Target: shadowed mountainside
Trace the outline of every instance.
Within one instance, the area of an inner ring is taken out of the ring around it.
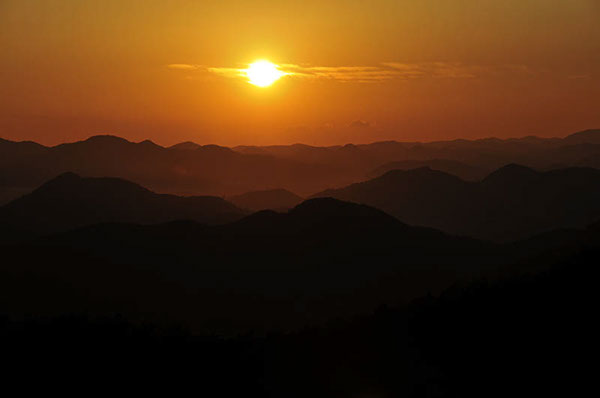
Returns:
[[[238,207],[254,211],[258,211],[267,209],[279,211],[284,211],[292,208],[299,204],[303,201],[303,198],[289,191],[282,189],[273,189],[275,190],[255,191],[239,195],[226,198]]]
[[[315,197],[330,197],[369,205],[381,209],[408,224],[431,227],[453,234],[500,241],[517,240],[560,228],[581,228],[600,218],[600,170],[585,168],[572,168],[541,172],[519,165],[507,165],[492,173],[480,182],[467,182],[449,174],[425,168],[405,171],[399,170],[391,171],[378,178],[335,190],[328,190],[315,195]]]
[[[454,397],[509,396],[517,390],[528,395],[584,395],[595,386],[595,373],[588,360],[598,334],[594,318],[598,259],[600,254],[596,248],[546,264],[546,270],[536,274],[525,274],[494,281],[479,280],[464,286],[452,286],[437,297],[423,295],[404,307],[382,306],[365,316],[291,333],[271,333],[265,336],[241,335],[227,339],[208,333],[194,335],[183,329],[159,323],[140,323],[121,316],[95,318],[91,315],[28,318],[24,320],[0,316],[0,333],[3,343],[3,358],[12,365],[5,372],[7,383],[30,386],[27,380],[35,376],[44,392],[66,373],[80,381],[107,391],[131,388],[138,392],[152,391],[187,392],[201,384],[203,392],[215,396],[276,397],[348,397],[359,396]],[[55,357],[62,358],[60,367],[56,364]]]
[[[408,396],[469,397],[509,395],[516,390],[535,393],[572,392],[593,379],[585,360],[596,335],[592,318],[600,234],[600,223],[581,231],[559,230],[517,243],[502,245],[449,236],[436,230],[409,226],[373,207],[323,197],[303,202],[286,213],[262,211],[225,225],[206,226],[188,220],[155,225],[98,224],[13,245],[1,245],[3,261],[0,271],[0,331],[5,359],[11,363],[11,380],[20,383],[19,376],[53,379],[67,373],[81,380],[114,390],[113,381],[143,390],[196,388],[201,381],[203,392],[217,396],[242,395],[255,397]],[[58,190],[62,183],[70,187],[76,182],[95,187],[84,191],[93,196],[108,185],[143,196],[149,191],[119,179],[84,179],[68,173],[45,185],[46,189],[68,196],[72,189]],[[491,187],[510,182],[516,186],[534,185],[542,173],[512,165],[484,179]],[[423,169],[397,173],[438,175],[436,190],[469,183],[443,173]],[[85,195],[64,201],[75,208]],[[57,356],[68,365],[56,365]]]
[[[26,313],[80,312],[84,309],[173,319],[199,327],[210,325],[220,328],[254,327],[263,330],[275,327],[299,326],[364,312],[382,303],[400,303],[430,291],[438,291],[457,280],[491,270],[510,260],[505,256],[494,256],[496,246],[474,240],[450,237],[431,229],[411,227],[376,209],[332,199],[315,199],[303,203],[287,213],[259,212],[231,224],[211,227],[187,221],[148,226],[128,224],[102,224],[3,248],[5,263],[2,290],[7,301]],[[35,297],[45,297],[43,302],[36,301]]]
[[[202,223],[211,224],[231,222],[244,216],[244,211],[221,198],[208,196],[194,197],[180,197],[172,195],[154,193],[136,184],[117,178],[83,178],[73,173],[65,173],[49,181],[34,191],[0,208],[0,223],[4,228],[11,227],[15,229],[37,233],[46,233],[66,230],[97,223],[118,222],[144,224],[154,224],[177,220],[194,220]]]
[[[531,259],[545,252],[587,240],[590,231],[553,230],[560,228],[581,228],[600,218],[600,170],[572,168],[541,172],[522,166],[510,165],[497,170],[479,182],[467,182],[455,176],[426,168],[405,171],[394,170],[372,180],[323,194],[363,205],[327,198],[307,200],[285,213],[264,210],[241,219],[243,212],[225,200],[212,197],[181,197],[157,194],[123,179],[101,177],[85,178],[66,173],[0,209],[3,240],[2,296],[0,304],[16,313],[122,313],[135,317],[175,321],[200,329],[229,330],[292,328],[368,312],[380,304],[399,304],[429,292],[437,293],[454,282],[482,274],[493,274],[505,266],[530,266]],[[562,154],[566,160],[595,155],[596,145],[588,142],[595,132],[583,134],[566,147],[562,139],[487,140],[421,144],[392,142],[324,148],[286,146],[287,156],[243,154],[227,148],[187,143],[166,149],[147,141],[135,144],[116,137],[94,137],[86,141],[49,148],[30,143],[0,142],[3,182],[18,181],[23,175],[34,180],[54,170],[75,166],[92,175],[129,175],[161,185],[203,189],[203,177],[238,188],[259,182],[268,186],[286,186],[280,181],[295,181],[305,187],[346,179],[348,170],[361,174],[399,155],[412,159],[450,159],[467,153],[485,167],[509,156],[540,160],[549,154]],[[504,241],[546,233],[523,242],[505,245],[447,235],[437,230],[409,225],[433,227],[450,233]],[[27,230],[50,235],[34,239],[21,234]]]
[[[574,144],[600,144],[600,129],[590,129],[582,131],[567,136],[564,140],[569,143]]]
[[[370,179],[379,177],[393,170],[408,170],[426,167],[453,175],[465,180],[472,181],[479,180],[487,175],[486,171],[457,161],[442,159],[433,159],[429,160],[409,160],[387,163],[369,172],[366,177]]]

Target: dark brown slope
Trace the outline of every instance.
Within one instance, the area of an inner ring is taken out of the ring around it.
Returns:
[[[340,189],[321,192],[316,197],[331,197],[365,204],[379,208],[410,224],[432,227],[450,233],[500,241],[516,240],[560,228],[581,228],[600,219],[600,170],[583,168],[573,168],[542,172],[518,165],[508,165],[494,172],[480,182],[466,182],[451,175],[425,168],[406,171],[392,171],[379,178]]]
[[[183,197],[154,193],[138,185],[125,180],[114,178],[84,178],[72,173],[65,173],[46,183],[34,191],[0,208],[0,222],[5,227],[9,226],[20,230],[42,233],[65,230],[103,222],[120,222],[144,224],[151,224],[183,219],[192,220],[209,224],[230,222],[243,216],[245,212],[221,198],[208,196],[198,197]]]
[[[30,173],[25,172],[17,168],[25,161],[41,156],[48,148],[33,142],[16,142],[5,140],[0,138],[0,206],[5,204],[18,197],[32,190],[36,185],[30,183]]]
[[[67,313],[86,308],[129,314],[158,314],[201,327],[212,321],[221,326],[237,324],[259,328],[299,326],[332,318],[369,311],[384,303],[403,302],[428,291],[435,292],[461,278],[497,265],[503,261],[494,255],[495,246],[469,239],[453,238],[435,230],[408,226],[377,209],[330,199],[316,199],[304,202],[287,213],[263,211],[226,225],[206,226],[188,221],[146,226],[127,224],[104,224],[91,226],[2,249],[7,266],[0,268],[2,289],[12,306],[23,310]],[[29,303],[26,298],[30,294],[47,298],[43,303]],[[44,283],[34,284],[36,274]]]
[[[458,161],[445,159],[432,159],[428,160],[406,160],[387,163],[373,170],[365,176],[370,179],[379,177],[392,170],[410,170],[425,167],[451,174],[468,181],[475,180],[479,180],[488,174],[483,170]]]
[[[570,135],[565,138],[564,141],[570,144],[581,144],[585,143],[594,144],[600,144],[600,129],[591,129],[578,132]]]
[[[244,194],[234,196],[226,198],[240,208],[256,211],[268,209],[272,210],[281,211],[287,210],[301,203],[303,199],[299,196],[285,189],[271,189],[273,190],[268,190],[248,192]]]
[[[317,194],[313,197],[328,197],[365,204],[381,209],[403,221],[411,225],[428,226],[455,233],[455,228],[457,221],[457,209],[462,214],[469,210],[465,198],[474,195],[474,185],[449,174],[427,168],[420,168],[412,170],[393,170],[380,177],[365,182],[354,184],[342,189],[328,190]]]

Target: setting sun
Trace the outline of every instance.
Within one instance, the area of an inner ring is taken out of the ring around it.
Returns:
[[[248,68],[245,72],[248,78],[248,82],[253,85],[261,87],[265,87],[269,86],[286,74],[286,73],[279,70],[276,65],[268,61],[264,60],[260,60],[250,64]]]

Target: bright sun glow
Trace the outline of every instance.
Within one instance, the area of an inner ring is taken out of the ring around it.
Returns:
[[[261,60],[250,64],[248,68],[245,72],[248,78],[249,83],[261,87],[268,87],[287,73],[281,71],[277,69],[277,65],[265,60]]]

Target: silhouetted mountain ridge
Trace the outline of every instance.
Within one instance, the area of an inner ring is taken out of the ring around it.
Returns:
[[[565,138],[565,141],[572,143],[585,143],[600,144],[600,129],[589,129],[587,130],[581,131],[570,135]]]
[[[13,147],[26,148],[24,143],[0,143],[0,194],[9,195],[20,187],[27,187],[31,190],[57,175],[69,171],[88,177],[102,177],[107,176],[123,178],[145,186],[154,191],[188,195],[232,195],[255,190],[266,189],[276,186],[298,192],[314,191],[317,186],[325,187],[328,182],[342,178],[345,172],[330,166],[318,166],[288,159],[279,159],[267,154],[244,154],[216,145],[197,146],[194,150],[180,150],[176,148],[165,148],[148,141],[136,143],[111,135],[93,136],[84,141],[63,144],[52,147],[42,147],[38,150],[17,152]]]
[[[540,172],[527,167],[511,164],[498,169],[480,182],[467,182],[450,175],[424,168],[407,171],[395,170],[375,179],[351,185],[345,188],[321,192],[314,197],[331,197],[364,204],[379,208],[409,224],[436,228],[448,233],[502,241],[520,239],[560,228],[582,228],[600,218],[600,170],[588,168],[571,168]]]
[[[23,273],[40,276],[47,281],[38,293],[48,297],[71,297],[59,307],[73,310],[82,306],[126,313],[163,313],[201,326],[202,322],[213,322],[221,327],[229,323],[262,328],[274,326],[295,326],[363,312],[384,302],[403,302],[427,291],[437,291],[461,277],[496,268],[506,260],[505,256],[489,256],[496,251],[496,246],[475,240],[452,237],[431,229],[408,226],[381,211],[367,206],[330,199],[313,199],[300,204],[287,213],[261,211],[229,224],[209,226],[190,221],[174,221],[162,224],[142,225],[105,220],[77,219],[79,223],[96,221],[101,223],[47,236],[7,248],[4,252],[11,266],[2,271],[12,273],[8,280],[21,280]],[[26,307],[27,300],[17,299],[30,290],[17,288],[22,282],[13,282],[14,298]],[[81,206],[65,200],[72,214],[77,214]],[[49,309],[57,306],[50,298],[45,304]],[[57,293],[53,286],[72,286]],[[70,174],[61,177],[58,182],[76,178]]]
[[[292,208],[304,200],[299,196],[285,189],[270,189],[272,190],[254,191],[226,198],[239,207],[255,211],[266,209],[279,210],[286,210]]]
[[[443,159],[431,159],[429,160],[406,160],[387,163],[367,173],[366,177],[370,179],[372,178],[376,178],[392,170],[409,170],[424,167],[428,167],[434,170],[438,170],[446,173],[451,174],[466,180],[477,180],[483,178],[485,175],[485,171],[458,161]]]
[[[145,224],[160,223],[172,220],[188,219],[210,224],[229,222],[242,217],[245,212],[221,198],[208,196],[200,197],[180,197],[172,195],[154,193],[138,185],[122,179],[114,178],[83,178],[69,171],[49,181],[34,191],[0,208],[0,221],[7,225],[12,225],[24,230],[41,233],[64,230],[104,222],[125,222]]]
[[[491,173],[482,180],[482,183],[488,185],[501,185],[501,186],[513,184],[522,184],[529,183],[541,177],[542,174],[537,172],[531,168],[516,164],[508,164]]]
[[[155,191],[183,195],[207,195],[229,196],[276,187],[292,191],[304,196],[332,187],[339,187],[360,181],[369,173],[379,168],[378,174],[392,168],[409,168],[429,166],[469,180],[478,180],[488,173],[506,164],[515,163],[541,170],[570,167],[600,167],[600,146],[598,130],[590,130],[574,134],[566,138],[542,138],[532,137],[501,139],[496,138],[429,142],[403,142],[387,141],[368,144],[354,144],[319,147],[301,144],[257,147],[245,146],[230,148],[213,145],[199,145],[188,142],[165,148],[147,140],[136,143],[111,135],[95,136],[83,141],[46,147],[24,142],[0,141],[0,200],[15,198],[20,193],[33,189],[54,176],[69,171],[88,177],[110,176],[128,179]]]

